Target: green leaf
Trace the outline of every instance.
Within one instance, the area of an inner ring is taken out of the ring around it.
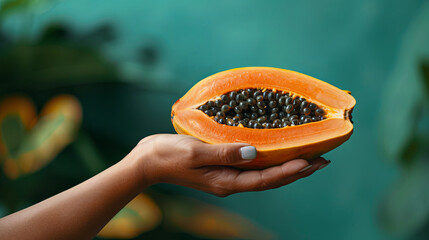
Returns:
[[[32,9],[37,10],[42,6],[46,6],[44,7],[51,5],[55,0],[7,0],[2,3],[0,1],[0,18],[8,15],[23,9]]]
[[[258,226],[249,220],[238,214],[223,208],[200,201],[196,199],[178,196],[172,197],[164,197],[161,201],[166,223],[171,227],[198,237],[213,239],[276,239],[276,236],[272,233]]]
[[[422,9],[421,13],[418,15],[406,34],[401,48],[396,66],[390,78],[385,87],[385,91],[382,97],[382,102],[379,120],[380,139],[381,145],[389,160],[394,161],[402,160],[405,148],[406,148],[416,131],[416,126],[424,98],[422,75],[418,65],[422,56],[429,56],[429,2],[427,2]]]
[[[73,140],[81,122],[81,107],[79,101],[71,95],[58,95],[50,100],[45,106],[42,111],[41,116],[36,125],[28,132],[24,132],[23,124],[19,125],[16,120],[13,122],[9,120],[5,122],[4,119],[9,119],[7,114],[3,120],[1,125],[2,135],[2,142],[6,142],[7,153],[3,162],[3,167],[5,172],[9,178],[14,179],[24,174],[28,174],[38,170],[54,159],[59,152]]]
[[[8,0],[10,1],[6,1],[2,4],[0,4],[0,16],[3,16],[10,13],[28,6],[30,0]]]
[[[10,115],[5,117],[1,123],[1,134],[2,132],[1,140],[5,145],[8,152],[10,156],[14,158],[18,156],[21,144],[26,137],[26,131],[21,119],[19,115]]]
[[[429,219],[429,189],[428,185],[429,181],[429,156],[419,158],[409,169],[406,169],[398,182],[394,184],[382,202],[379,214],[382,226],[390,232],[400,235],[408,235],[413,233],[422,228]]]
[[[140,194],[131,201],[112,218],[103,228],[98,234],[99,237],[105,238],[109,238],[126,239],[133,238],[139,235],[144,232],[149,231],[155,228],[160,223],[162,218],[160,209],[155,202],[145,194]]]
[[[88,134],[82,130],[72,146],[76,149],[76,153],[77,153],[84,164],[89,170],[93,175],[97,174],[102,171],[108,167],[104,161],[102,155]]]
[[[113,64],[106,59],[96,50],[92,48],[75,45],[71,43],[43,43],[45,44],[33,45],[18,44],[10,47],[0,55],[0,74],[4,80],[0,84],[0,92],[4,89],[27,89],[30,91],[41,89],[52,89],[67,86],[73,86],[95,82],[104,82],[116,79],[116,70]]]
[[[0,218],[1,218],[7,215],[7,211],[8,212],[6,207],[1,201],[0,203]]]
[[[19,154],[23,154],[32,151],[38,148],[43,144],[50,138],[51,138],[53,133],[63,124],[64,124],[65,118],[62,114],[55,117],[55,118],[47,120],[43,118],[39,120],[38,124],[30,131],[25,139],[22,139],[22,141]]]
[[[421,62],[421,68],[423,76],[423,81],[425,88],[427,97],[428,95],[429,97],[429,59],[427,59]]]

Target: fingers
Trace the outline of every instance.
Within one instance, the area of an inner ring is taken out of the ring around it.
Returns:
[[[244,171],[235,177],[235,179],[226,184],[230,184],[232,192],[258,191],[276,188],[293,182],[301,178],[309,176],[317,170],[322,166],[331,162],[319,157],[310,164],[305,160],[301,159],[293,160],[287,162],[281,165],[258,171]]]
[[[208,144],[202,143],[202,144],[198,151],[198,160],[196,161],[197,167],[204,166],[216,165],[220,165],[227,166],[240,164],[248,162],[256,158],[257,153],[256,148],[247,144],[241,143],[217,144]]]
[[[300,171],[296,174],[284,180],[284,182],[280,182],[278,186],[275,187],[280,187],[284,185],[289,184],[295,181],[300,179],[311,175],[316,171],[320,170],[328,165],[331,161],[327,160],[326,160],[323,158],[319,158],[312,161],[311,162],[311,167],[310,167],[307,169],[302,169],[305,171]]]

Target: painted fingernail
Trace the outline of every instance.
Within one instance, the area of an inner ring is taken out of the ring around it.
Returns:
[[[305,167],[298,172],[303,172],[311,168],[312,166],[313,165],[309,165]]]
[[[319,170],[323,169],[325,167],[331,163],[331,161],[329,160],[327,160],[327,163],[321,165],[318,169]]]
[[[256,158],[256,156],[257,152],[255,147],[251,146],[247,146],[240,148],[240,150],[241,158],[245,160],[251,160]]]

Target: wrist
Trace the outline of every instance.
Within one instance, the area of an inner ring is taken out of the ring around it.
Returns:
[[[138,144],[127,156],[125,161],[132,169],[132,171],[135,175],[138,182],[140,183],[142,190],[154,184],[158,183],[155,175],[157,171],[151,166],[150,161],[153,157],[150,150],[142,144]]]

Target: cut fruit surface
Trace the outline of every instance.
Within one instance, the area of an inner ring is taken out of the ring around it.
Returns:
[[[250,67],[230,70],[215,74],[202,80],[193,87],[180,99],[173,106],[171,115],[173,124],[178,133],[191,135],[205,142],[215,144],[219,143],[242,142],[255,146],[258,151],[257,158],[251,162],[237,167],[243,168],[264,168],[282,163],[289,160],[299,158],[311,160],[339,146],[349,138],[353,131],[353,125],[351,121],[351,113],[356,103],[350,92],[341,90],[327,83],[301,73],[282,69],[265,67]],[[228,104],[234,97],[226,98],[222,95],[228,95],[232,92],[243,93],[249,90],[248,96],[240,97],[236,103],[239,107],[241,102],[248,102],[246,109],[242,108],[240,112],[224,111],[221,106]],[[277,99],[272,95],[270,99],[258,100],[265,101],[262,107],[256,104],[250,105],[258,97],[250,94],[250,89],[253,93],[257,91],[279,94]],[[302,100],[295,107],[295,112],[288,111],[287,106],[280,98],[282,96],[289,97]],[[258,106],[261,111],[257,117],[251,115],[256,108],[249,109],[253,106]],[[293,114],[302,119],[299,123],[290,121]],[[319,117],[318,121],[304,121],[308,116]],[[260,126],[248,124],[253,120],[258,121],[262,118]],[[310,111],[306,109],[311,102],[318,107]],[[277,125],[278,121],[289,122],[290,124]],[[207,114],[206,108],[213,111],[217,110],[216,113]],[[304,108],[300,105],[303,101],[307,102]],[[221,117],[225,118],[225,123],[219,121]],[[241,114],[234,119],[234,114]],[[215,114],[223,111],[225,114]],[[207,106],[202,110],[200,106]],[[273,110],[276,114],[272,118]],[[321,113],[316,113],[319,108]],[[208,102],[214,102],[214,106]]]

